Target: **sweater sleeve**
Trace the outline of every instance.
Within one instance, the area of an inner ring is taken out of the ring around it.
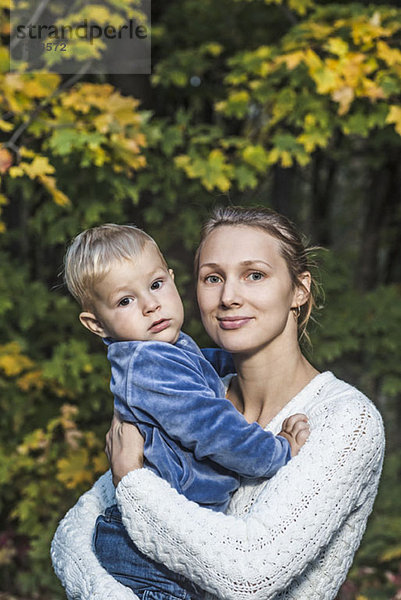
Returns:
[[[363,398],[339,398],[332,409],[322,406],[309,416],[311,431],[309,439],[296,457],[260,488],[260,492],[248,514],[242,519],[206,510],[187,500],[152,473],[144,469],[129,473],[118,485],[116,493],[126,529],[142,551],[171,569],[186,576],[201,587],[222,599],[234,600],[267,600],[282,591],[326,550],[348,520],[353,518],[353,526],[346,527],[345,558],[336,557],[348,565],[359,542],[375,497],[383,458],[384,437],[381,419],[373,405]],[[345,575],[332,575],[341,582]]]
[[[57,528],[51,546],[51,558],[55,572],[64,587],[68,600],[132,600],[138,599],[136,595],[129,589],[122,585],[102,568],[93,551],[92,541],[95,523],[98,515],[115,502],[114,489],[111,479],[110,470],[100,478],[89,491],[82,496],[77,503],[66,515]]]
[[[208,458],[225,468],[247,477],[270,477],[291,458],[290,445],[286,439],[264,430],[256,423],[249,424],[227,398],[217,396],[201,372],[196,369],[191,359],[179,348],[173,345],[154,342],[149,342],[138,347],[133,358],[127,382],[127,399],[134,412],[140,410],[139,420],[145,422],[150,420],[166,432],[168,436],[192,451],[198,460]]]

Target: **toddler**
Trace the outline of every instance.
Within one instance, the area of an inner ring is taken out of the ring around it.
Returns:
[[[180,493],[204,507],[217,511],[225,511],[233,493],[239,486],[241,476],[251,478],[269,478],[297,452],[307,437],[307,424],[305,415],[294,415],[287,420],[286,429],[277,436],[264,430],[256,423],[248,423],[225,396],[224,386],[209,360],[215,364],[223,375],[232,364],[230,355],[218,350],[207,351],[208,360],[192,339],[181,331],[184,315],[182,302],[174,283],[174,276],[154,240],[135,226],[106,224],[83,232],[74,239],[67,252],[65,260],[65,281],[70,292],[81,305],[80,321],[86,328],[103,339],[108,348],[108,356],[111,366],[111,390],[114,396],[115,410],[123,420],[136,424],[144,439],[144,465],[166,480]],[[192,599],[198,597],[198,591],[192,583],[142,555],[125,531],[118,508],[114,505],[98,518],[94,539],[95,552],[104,568],[139,597]]]

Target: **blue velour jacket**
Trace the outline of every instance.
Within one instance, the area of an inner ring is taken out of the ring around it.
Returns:
[[[144,452],[145,466],[166,480],[179,492],[200,505],[218,511],[225,510],[233,493],[239,486],[239,477],[270,477],[291,458],[289,442],[284,438],[265,431],[256,423],[249,424],[225,396],[224,386],[209,360],[213,362],[222,374],[226,374],[233,366],[230,355],[219,350],[209,349],[205,351],[208,361],[195,342],[185,333],[181,333],[175,344],[153,341],[122,341],[104,340],[108,347],[108,358],[111,364],[111,388],[115,401],[115,408],[123,420],[136,424],[145,439]]]

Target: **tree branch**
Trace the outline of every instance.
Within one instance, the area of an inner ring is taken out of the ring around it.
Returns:
[[[27,25],[28,26],[36,24],[37,21],[46,8],[50,1],[51,0],[41,0],[41,2],[40,2]],[[14,37],[10,42],[10,50],[12,50],[18,46],[21,41],[22,38],[20,38]]]

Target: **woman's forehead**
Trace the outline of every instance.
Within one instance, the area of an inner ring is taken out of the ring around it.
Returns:
[[[243,225],[225,225],[217,228],[206,238],[202,246],[200,254],[200,267],[206,262],[239,262],[260,260],[260,259],[274,262],[283,260],[281,253],[280,241],[266,231],[258,227]]]

